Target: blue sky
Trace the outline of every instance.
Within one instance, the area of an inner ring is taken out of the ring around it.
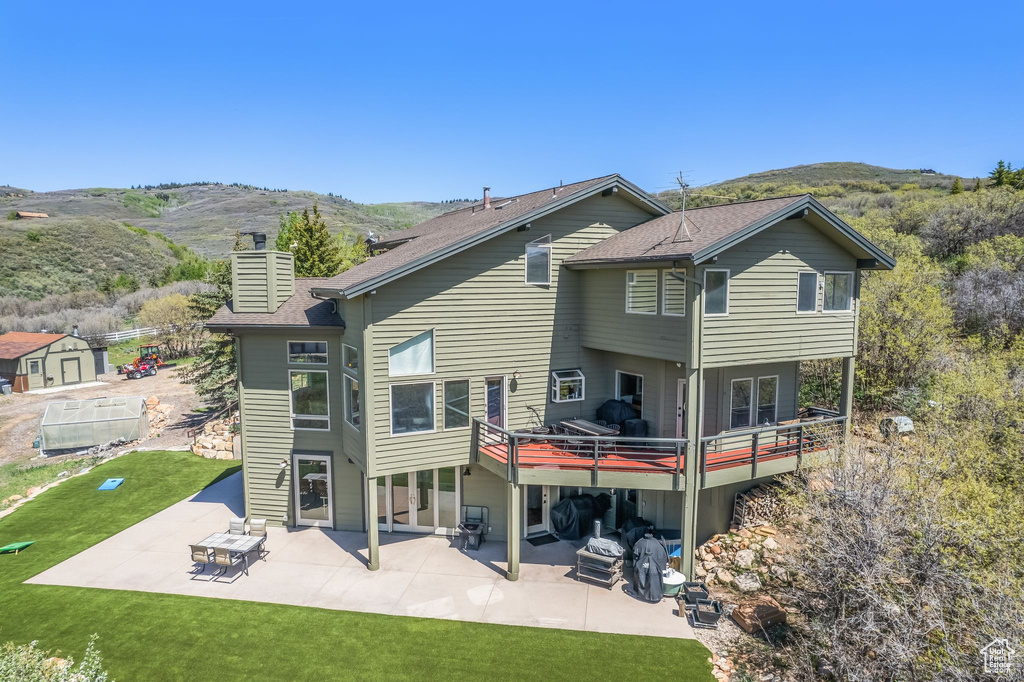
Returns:
[[[1024,53],[1018,48],[1024,9],[1019,3],[725,3],[688,8],[688,3],[359,3],[207,3],[12,3],[3,7],[0,64],[5,102],[0,108],[0,182],[37,190],[207,180],[332,192],[363,202],[477,197],[484,183],[507,195],[617,171],[650,191],[668,188],[678,170],[698,185],[772,168],[822,161],[859,161],[900,168],[929,167],[970,177],[985,173],[1001,158],[1023,164]]]

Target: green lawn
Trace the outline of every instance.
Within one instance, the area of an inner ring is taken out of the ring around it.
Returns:
[[[266,679],[292,680],[319,679],[567,679],[599,673],[603,678],[627,679],[635,677],[712,681],[707,650],[698,642],[409,618],[226,600],[96,589],[21,584],[25,580],[234,471],[231,462],[207,460],[183,453],[149,452],[123,456],[54,488],[0,521],[0,545],[20,540],[37,540],[37,544],[18,555],[0,555],[0,641],[23,643],[38,639],[40,646],[80,657],[92,633],[99,633],[98,646],[113,677],[122,680],[208,679],[227,680]],[[95,491],[104,478],[124,475],[126,483],[112,493]]]

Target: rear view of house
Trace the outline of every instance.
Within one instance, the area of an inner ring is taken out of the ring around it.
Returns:
[[[67,386],[96,380],[97,369],[92,349],[84,339],[66,334],[10,332],[0,336],[0,376],[11,382],[14,392],[22,392],[58,386]]]
[[[484,514],[488,539],[507,542],[508,579],[518,578],[520,540],[553,531],[551,510],[561,499],[606,494],[603,527],[613,530],[640,516],[682,542],[683,572],[692,575],[692,550],[707,536],[728,526],[734,494],[829,454],[846,432],[852,395],[860,271],[893,268],[894,261],[808,195],[673,211],[617,174],[509,198],[490,198],[375,242],[371,259],[333,278],[294,279],[291,254],[263,251],[233,253],[234,297],[207,325],[237,338],[247,514],[287,525],[308,525],[366,532],[371,569],[379,566],[379,532],[449,533],[469,514]],[[799,362],[819,358],[843,359],[843,399],[837,410],[799,409]]]

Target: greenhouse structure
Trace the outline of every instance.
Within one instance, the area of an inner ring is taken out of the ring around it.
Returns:
[[[42,421],[40,431],[42,452],[88,448],[118,440],[131,441],[140,439],[148,435],[149,419],[145,398],[139,396],[61,401],[48,403]]]

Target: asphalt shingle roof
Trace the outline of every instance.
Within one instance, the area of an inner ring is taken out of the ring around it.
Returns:
[[[45,347],[67,336],[66,334],[39,333],[25,332],[9,332],[0,336],[0,359],[16,359],[34,351]]]
[[[583,263],[652,260],[686,260],[702,250],[789,206],[804,200],[807,195],[794,196],[717,205],[685,210],[687,232],[680,232],[680,212],[674,212],[651,220],[621,232],[575,254],[566,260],[567,263]]]
[[[593,179],[507,198],[493,198],[489,209],[484,209],[482,203],[443,214],[406,230],[389,233],[383,240],[410,240],[390,250],[376,255],[365,262],[327,280],[322,287],[342,291],[367,282],[497,226],[589,189],[616,176],[609,175]]]
[[[311,298],[310,290],[324,285],[328,278],[296,278],[295,283],[295,293],[288,299],[273,313],[234,313],[231,300],[216,312],[206,323],[208,327],[254,326],[309,327],[344,327],[344,321],[334,310],[334,302]]]

